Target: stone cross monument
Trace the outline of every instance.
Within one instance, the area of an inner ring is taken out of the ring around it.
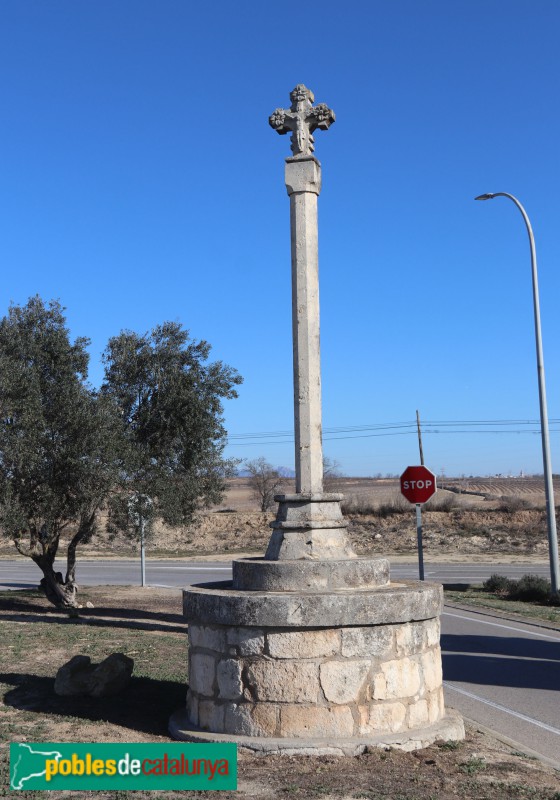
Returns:
[[[184,592],[184,614],[189,624],[189,685],[186,708],[172,715],[169,731],[178,739],[202,742],[234,741],[259,753],[357,754],[372,746],[416,749],[437,740],[460,739],[465,735],[461,718],[444,706],[439,638],[442,586],[416,581],[391,582],[388,559],[358,557],[350,545],[340,507],[341,494],[323,493],[319,324],[317,203],[321,181],[321,166],[313,155],[313,130],[330,127],[335,115],[324,103],[313,107],[313,95],[302,83],[291,92],[291,109],[277,109],[268,121],[280,134],[292,133],[292,157],[286,159],[286,185],[290,199],[296,462],[296,493],[278,496],[279,507],[265,558],[245,558],[232,561],[233,580],[189,587]]]
[[[286,159],[285,181],[290,201],[292,279],[292,319],[293,337],[296,494],[279,496],[279,510],[272,537],[266,555],[266,559],[326,559],[355,557],[345,534],[346,525],[340,510],[341,494],[323,494],[323,474],[319,302],[318,243],[317,202],[321,187],[321,165],[313,155],[314,145],[313,131],[319,128],[326,131],[335,120],[335,113],[325,104],[313,105],[314,95],[304,84],[298,84],[290,95],[292,103],[290,109],[275,109],[268,122],[280,134],[292,133],[291,140],[292,157]]]

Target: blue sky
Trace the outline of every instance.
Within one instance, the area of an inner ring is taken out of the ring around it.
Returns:
[[[109,337],[124,328],[144,331],[167,319],[180,320],[194,337],[210,341],[214,357],[235,366],[245,378],[239,398],[226,404],[226,425],[232,437],[227,453],[244,459],[263,455],[276,465],[293,466],[289,210],[282,172],[290,141],[268,128],[267,117],[277,106],[288,107],[290,89],[302,81],[335,110],[338,119],[328,132],[316,132],[316,154],[323,166],[323,191],[319,200],[324,449],[349,474],[397,473],[418,459],[414,427],[379,429],[375,426],[413,422],[417,407],[426,423],[425,463],[449,475],[542,471],[538,407],[529,251],[523,220],[510,200],[474,203],[473,196],[493,190],[515,193],[528,211],[536,236],[550,418],[560,421],[560,237],[558,60],[559,3],[554,0],[412,0],[331,2],[293,5],[251,0],[196,3],[185,0],[3,0],[0,4],[1,157],[0,196],[0,311],[35,294],[62,300],[73,335],[91,336],[91,381],[101,381],[100,355]],[[552,425],[552,468],[560,472],[560,422]],[[480,422],[515,420],[513,425]]]

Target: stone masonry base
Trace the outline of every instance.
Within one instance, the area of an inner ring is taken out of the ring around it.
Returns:
[[[225,625],[191,623],[189,627],[189,686],[186,711],[178,712],[169,723],[174,738],[196,741],[236,741],[242,746],[261,752],[361,752],[367,746],[393,746],[408,750],[424,746],[438,739],[457,739],[465,736],[460,718],[445,712],[442,685],[439,617],[410,622],[354,627],[320,628],[232,627]]]

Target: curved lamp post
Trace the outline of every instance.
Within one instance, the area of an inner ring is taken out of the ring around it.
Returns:
[[[531,255],[533,298],[539,393],[541,430],[547,516],[551,585],[553,595],[558,595],[560,587],[560,578],[554,496],[550,455],[549,431],[541,332],[536,253],[533,233],[527,213],[518,199],[509,193],[500,192],[484,194],[476,197],[475,200],[486,200],[501,196],[506,197],[513,201],[523,216],[529,237]]]

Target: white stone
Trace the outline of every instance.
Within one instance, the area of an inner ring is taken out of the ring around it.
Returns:
[[[393,633],[392,626],[374,626],[366,628],[347,628],[342,631],[342,643],[341,652],[344,657],[357,657],[384,658],[391,654],[393,645]]]
[[[441,649],[437,647],[422,653],[421,659],[423,674],[423,680],[426,691],[430,692],[441,687],[443,678],[442,673]]]
[[[224,648],[224,630],[192,624],[188,628],[189,640],[189,644],[191,648],[203,648],[212,650],[221,653]]]
[[[191,689],[199,694],[210,697],[214,696],[215,664],[215,660],[213,656],[203,653],[191,653],[189,661],[189,685]]]
[[[419,692],[421,684],[419,664],[412,659],[404,658],[381,663],[381,673],[374,675],[374,699],[390,699],[405,698],[413,696]]]
[[[396,627],[395,636],[397,655],[412,655],[420,652],[439,643],[440,628],[439,623],[439,619],[429,619],[424,621],[409,623]]]
[[[199,720],[198,727],[203,730],[218,733],[224,732],[224,713],[225,709],[224,705],[219,705],[211,700],[201,700],[199,703]]]
[[[322,631],[311,630],[303,631],[269,633],[266,637],[270,656],[278,659],[327,657],[336,654],[340,647],[340,632],[335,630],[328,630]]]
[[[390,702],[386,703],[375,703],[364,707],[360,707],[360,716],[362,720],[360,727],[360,734],[374,734],[378,732],[396,732],[403,729],[406,717],[406,707],[403,703],[397,702]]]
[[[234,651],[243,656],[258,655],[264,651],[264,630],[256,628],[240,628],[232,627],[227,630],[227,644],[236,649]]]
[[[312,737],[348,737],[353,735],[354,729],[354,720],[350,708],[341,706],[337,707],[305,706],[287,704],[280,708],[280,736],[301,738]]]
[[[328,701],[340,704],[346,704],[359,701],[365,679],[370,668],[370,661],[328,661],[320,666],[320,676],[321,686]]]
[[[422,699],[414,703],[409,706],[409,717],[408,724],[410,728],[420,727],[426,724],[429,720],[428,705],[426,699]]]
[[[279,713],[276,704],[262,703],[255,705],[248,703],[226,705],[224,729],[226,733],[248,736],[274,736],[276,731]]]
[[[243,690],[243,686],[241,674],[241,665],[239,661],[235,659],[225,659],[218,662],[216,671],[220,698],[235,700],[241,697]]]
[[[444,702],[443,689],[441,688],[429,693],[426,697],[428,708],[428,720],[431,725],[443,717],[444,713]]]
[[[266,660],[249,663],[247,669],[247,689],[260,701],[305,702],[316,702],[318,695],[319,687],[318,670],[316,665],[310,662],[266,661]]]
[[[321,169],[315,158],[286,162],[286,184],[290,200],[293,309],[294,389],[296,457],[296,493],[321,493],[323,487],[320,351],[319,314],[318,245],[317,201],[321,186]]]

